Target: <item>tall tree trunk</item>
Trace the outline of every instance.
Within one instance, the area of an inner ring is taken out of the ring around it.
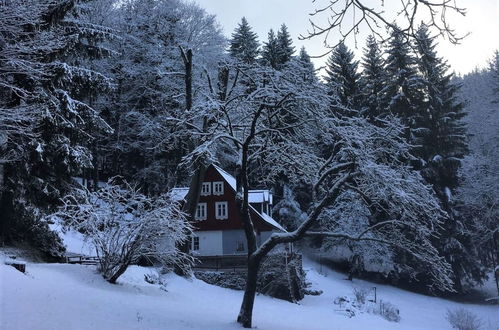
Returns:
[[[239,323],[245,328],[252,328],[252,315],[257,286],[258,275],[258,271],[260,266],[260,260],[251,260],[251,258],[248,262],[246,285],[243,299],[237,321]]]
[[[198,202],[201,193],[201,189],[207,167],[203,162],[199,162],[198,164],[194,164],[194,168],[196,168],[194,175],[192,177],[190,186],[188,194],[187,194],[185,203],[183,207],[183,212],[187,214],[187,221],[192,222],[194,221]],[[189,253],[189,243],[190,237],[180,244],[179,248],[181,252],[185,253]],[[180,267],[180,265],[175,265],[174,271],[177,275],[184,276],[188,275],[183,267]]]
[[[185,69],[184,79],[185,81],[185,94],[186,110],[192,110],[193,100],[192,80],[193,68],[193,53],[191,49],[188,49],[186,53],[183,48],[179,45],[180,49],[182,58],[184,63]]]

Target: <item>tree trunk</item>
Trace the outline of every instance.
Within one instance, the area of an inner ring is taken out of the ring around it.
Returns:
[[[188,49],[186,53],[183,48],[179,45],[180,49],[182,58],[184,63],[185,69],[185,73],[184,77],[185,83],[185,88],[186,98],[185,96],[186,108],[187,110],[191,110],[193,102],[192,80],[193,60],[193,53],[191,49]]]
[[[122,264],[117,271],[117,272],[112,275],[108,280],[108,282],[112,284],[116,284],[117,279],[127,270],[129,264],[127,262],[126,264]]]
[[[257,286],[258,272],[260,265],[260,261],[256,261],[248,261],[248,266],[246,284],[244,295],[237,321],[239,323],[245,328],[252,328],[252,315]]]
[[[204,163],[200,162],[200,163],[193,165],[197,168],[192,178],[191,183],[188,194],[187,194],[185,203],[183,207],[183,212],[187,214],[187,221],[191,222],[194,220],[198,202],[200,197],[201,189],[207,167]],[[186,276],[188,275],[185,270],[186,269],[175,264],[174,271],[177,275],[182,276]],[[184,253],[189,253],[189,240],[185,240],[179,247],[180,251]]]

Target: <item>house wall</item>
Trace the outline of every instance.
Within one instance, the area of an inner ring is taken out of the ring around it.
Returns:
[[[223,255],[223,236],[222,231],[195,231],[193,235],[199,237],[199,250],[191,252],[195,255],[208,256]]]
[[[222,235],[223,235],[223,255],[243,254],[247,254],[247,243],[245,234],[243,230],[225,230]],[[237,251],[238,243],[243,242],[244,249],[241,251]]]
[[[207,203],[207,219],[202,221],[195,221],[193,224],[198,231],[221,230],[240,230],[244,228],[243,223],[239,214],[235,200],[235,191],[224,179],[216,169],[212,166],[210,166],[205,173],[204,182],[209,182],[222,181],[224,184],[224,191],[223,195],[213,195],[213,193],[207,196],[200,196],[199,201],[201,203]],[[252,210],[251,209],[250,214],[256,229],[260,231],[268,231],[274,228],[262,220],[256,211]],[[228,219],[220,220],[215,218],[215,202],[221,202],[223,201],[228,202]]]

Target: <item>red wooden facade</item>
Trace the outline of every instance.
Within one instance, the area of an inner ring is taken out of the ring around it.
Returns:
[[[223,182],[223,194],[219,195],[214,195],[212,190],[210,194],[206,196],[200,196],[199,203],[206,203],[207,209],[206,220],[196,220],[194,224],[196,230],[204,231],[217,230],[228,230],[243,229],[243,223],[235,202],[235,193],[234,180],[230,175],[219,168],[212,165],[210,165],[205,174],[204,182],[213,184],[213,182]],[[250,214],[256,230],[260,232],[265,231],[280,230],[280,228],[266,221],[262,215],[258,213],[255,209],[251,207]],[[228,202],[228,219],[222,220],[215,218],[215,202]],[[230,184],[226,179],[232,179]]]

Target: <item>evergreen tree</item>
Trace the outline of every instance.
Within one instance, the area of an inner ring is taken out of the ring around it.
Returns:
[[[316,78],[314,65],[312,62],[310,57],[305,48],[306,47],[302,47],[299,54],[297,58],[298,63],[305,71],[303,79],[306,81],[314,81]]]
[[[22,149],[17,159],[4,167],[4,188],[0,200],[0,211],[3,228],[2,236],[7,240],[21,241],[26,240],[48,254],[55,255],[61,253],[61,246],[56,244],[58,240],[41,219],[45,211],[58,204],[62,196],[73,184],[72,177],[81,175],[83,171],[94,169],[95,136],[97,132],[110,133],[111,129],[93,106],[92,102],[102,92],[111,90],[110,80],[100,73],[92,70],[89,61],[109,54],[109,50],[100,46],[102,40],[106,40],[111,35],[111,31],[101,26],[90,24],[83,19],[86,7],[80,6],[76,0],[60,2],[45,0],[28,5],[33,20],[22,26],[16,35],[10,35],[9,43],[23,47],[22,62],[32,65],[33,71],[25,74],[14,71],[10,75],[9,80],[25,86],[29,92],[25,94],[19,93],[13,104],[27,104],[36,110],[34,115],[35,127],[31,139],[12,141],[10,147]],[[15,2],[7,2],[6,6],[16,6]]]
[[[290,61],[295,51],[295,49],[292,44],[292,39],[289,33],[285,24],[282,24],[277,34],[278,54],[278,66],[282,67],[285,64]]]
[[[363,101],[366,111],[365,115],[372,122],[382,113],[381,104],[382,91],[386,82],[386,77],[384,65],[384,61],[382,57],[382,52],[374,36],[370,35],[367,39],[361,64],[363,68],[362,75],[363,97]]]
[[[424,98],[423,91],[423,85],[421,77],[418,75],[415,56],[411,52],[411,46],[403,33],[395,29],[391,35],[386,52],[387,54],[385,70],[386,70],[387,79],[383,90],[382,103],[383,112],[393,114],[399,116],[407,127],[405,136],[409,141],[414,142],[414,134],[417,134],[417,119],[421,111]]]
[[[230,41],[230,52],[231,56],[240,60],[248,64],[254,63],[259,53],[259,44],[257,34],[253,32],[250,26],[245,17],[243,17],[237,28],[235,30]]]
[[[334,95],[338,97],[338,104],[335,108],[346,114],[354,114],[351,112],[360,110],[361,104],[361,90],[360,75],[358,72],[358,61],[354,61],[354,55],[342,41],[333,51],[326,64],[326,72],[327,74],[325,78],[330,95]]]
[[[457,101],[457,94],[460,88],[459,84],[453,83],[453,74],[448,74],[448,64],[438,56],[435,49],[436,46],[425,25],[421,25],[417,31],[416,42],[418,53],[418,65],[425,84],[425,104],[423,113],[419,118],[420,135],[417,142],[419,146],[414,152],[423,162],[422,173],[427,182],[432,185],[435,191],[448,215],[443,224],[437,246],[453,268],[456,290],[463,291],[463,280],[467,280],[471,284],[475,281],[481,281],[484,275],[482,268],[477,257],[473,241],[469,233],[465,228],[471,229],[472,224],[467,221],[468,217],[462,216],[456,211],[454,202],[451,197],[458,186],[458,171],[462,160],[468,150],[467,145],[466,127],[462,121],[464,115],[462,102]]]
[[[279,63],[280,54],[279,47],[279,43],[277,38],[273,30],[271,29],[268,34],[268,40],[264,44],[262,52],[262,63],[275,69],[278,69]]]

